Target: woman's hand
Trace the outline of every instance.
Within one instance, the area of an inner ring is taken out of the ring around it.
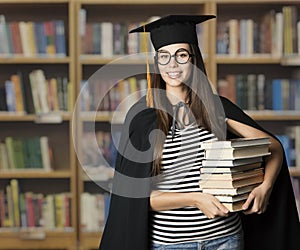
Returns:
[[[194,206],[201,210],[207,217],[211,219],[220,216],[227,216],[229,215],[229,211],[217,198],[210,194],[204,193],[194,193],[194,198],[193,196],[194,202]]]
[[[268,205],[269,199],[271,192],[271,188],[267,184],[263,182],[262,184],[257,187],[253,189],[243,206],[244,212],[244,214],[254,214],[252,213],[260,214],[264,213],[266,210]]]

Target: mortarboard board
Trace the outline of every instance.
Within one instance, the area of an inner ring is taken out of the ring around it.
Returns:
[[[169,15],[134,29],[128,33],[143,32],[150,32],[150,37],[154,47],[156,51],[157,50],[162,47],[166,45],[178,43],[183,43],[198,44],[197,34],[195,25],[216,17],[213,15]]]

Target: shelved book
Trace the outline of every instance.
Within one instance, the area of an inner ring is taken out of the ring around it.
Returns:
[[[251,191],[264,180],[264,170],[262,166],[263,157],[270,155],[269,149],[270,141],[269,137],[263,138],[239,138],[226,141],[214,141],[204,142],[202,145],[205,155],[202,165],[199,185],[203,193],[210,193],[220,200],[231,212],[242,210],[242,206],[246,200]]]

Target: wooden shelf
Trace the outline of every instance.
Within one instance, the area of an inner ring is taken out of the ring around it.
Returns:
[[[38,115],[32,114],[27,114],[8,112],[0,112],[0,121],[18,121],[22,122],[26,121],[39,122],[43,122],[43,119],[40,119]],[[71,118],[71,113],[69,112],[64,112],[56,114],[64,121],[69,121]],[[42,115],[45,117],[44,121],[46,121],[48,120],[48,123],[51,123],[51,119],[53,114],[50,113],[48,117],[49,119],[47,119],[47,115]]]
[[[271,111],[265,110],[267,111],[245,111],[248,115],[252,117],[253,119],[261,121],[265,120],[266,121],[270,120],[271,121],[300,121],[300,111],[290,111],[286,110],[280,111]]]
[[[80,114],[81,120],[81,121],[86,122],[104,122],[121,123],[124,121],[125,117],[125,112],[115,111],[103,111],[95,112],[92,111],[88,112],[83,112]]]
[[[300,55],[294,55],[290,56],[287,56],[282,58],[281,60],[281,64],[285,66],[300,66]]]
[[[250,56],[236,55],[238,56],[222,55],[217,55],[216,58],[216,63],[219,64],[278,64],[281,62],[281,58],[279,57],[274,57],[270,55],[266,54],[257,54]]]
[[[290,167],[289,170],[291,176],[294,177],[300,177],[300,167]]]
[[[44,229],[32,229],[30,230],[0,230],[0,239],[1,243],[0,245],[0,249],[35,249],[39,250],[44,249],[65,249],[76,250],[76,233],[74,229],[70,229],[70,233],[63,230],[47,231],[42,230]]]
[[[68,3],[71,1],[69,0],[0,0],[0,4],[47,4],[51,3],[49,4],[58,3]]]
[[[99,247],[100,241],[102,234],[101,232],[82,232],[82,240],[80,246],[81,244],[81,249],[98,249]]]
[[[118,65],[126,64],[126,65],[130,64],[131,65],[138,64],[145,65],[146,59],[146,58],[145,54],[141,55],[137,55],[139,56],[133,55],[116,55],[112,57],[108,58],[105,58],[100,55],[82,55],[80,56],[80,60],[81,64],[92,65],[101,65],[110,63]],[[153,59],[152,56],[149,56],[149,63],[153,63]]]
[[[157,4],[155,5],[164,4],[170,4],[170,1],[168,0],[143,0],[139,1],[125,0],[77,0],[82,4],[101,4],[105,5],[108,4],[112,4],[112,5],[116,4],[121,5],[119,4],[134,5],[147,5],[151,4],[152,5]],[[190,4],[203,4],[207,2],[206,0],[184,0],[186,1],[178,0],[173,0],[172,3],[173,4],[183,5]]]
[[[19,178],[17,179],[35,178],[33,179],[54,178],[70,178],[71,176],[71,172],[68,170],[62,171],[64,170],[62,170],[47,172],[41,169],[32,170],[26,169],[20,169],[16,170],[1,170],[0,173],[0,179]]]
[[[243,3],[254,4],[288,4],[299,3],[299,0],[285,0],[287,1],[279,0],[216,0],[216,4],[245,4]]]
[[[29,57],[12,55],[12,56],[3,57],[2,55],[0,58],[0,64],[65,64],[70,63],[70,58],[68,57],[60,57],[56,56],[50,57]]]

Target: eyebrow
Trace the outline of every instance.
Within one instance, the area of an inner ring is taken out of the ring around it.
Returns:
[[[179,51],[183,51],[181,50],[188,51],[190,53],[188,49],[182,48],[180,48],[176,50],[175,53]],[[164,52],[171,53],[169,51],[165,50],[159,50],[156,52]]]

